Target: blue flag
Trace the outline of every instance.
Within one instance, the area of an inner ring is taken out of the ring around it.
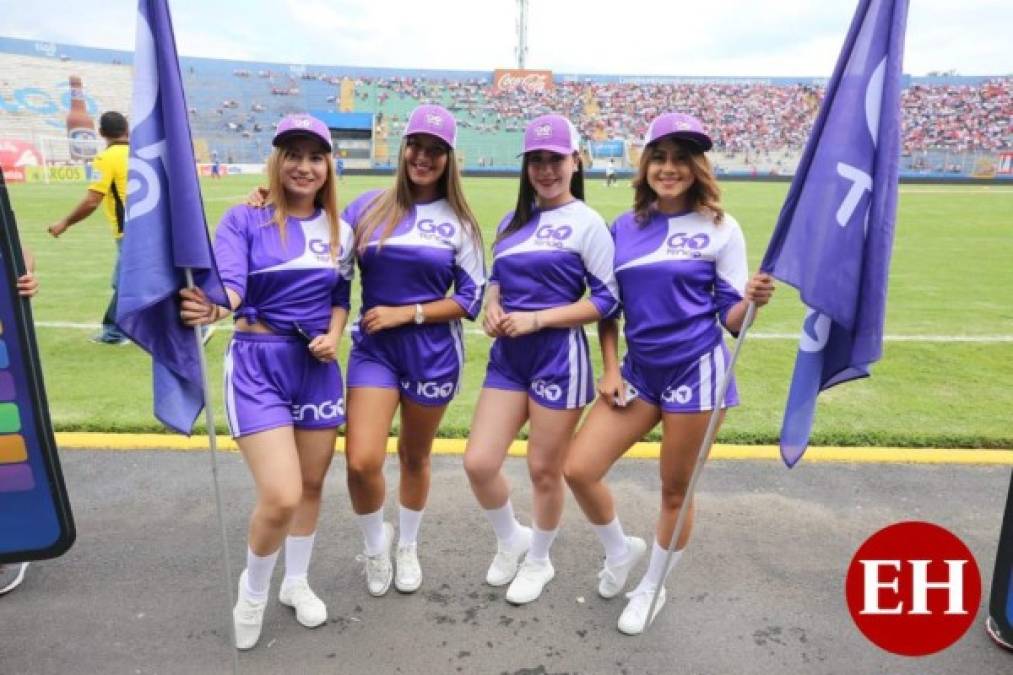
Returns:
[[[196,170],[185,101],[170,14],[165,0],[140,0],[135,50],[127,210],[118,281],[117,325],[137,344],[153,357],[154,413],[159,420],[177,432],[189,434],[205,402],[199,359],[200,346],[193,331],[180,323],[178,291],[186,285],[184,269],[191,268],[197,285],[217,304],[228,305],[209,240]]]
[[[807,448],[818,393],[836,384],[869,375],[869,366],[881,357],[888,275],[895,223],[901,126],[900,99],[903,46],[908,0],[861,0],[800,163],[787,195],[761,268],[796,288],[808,307],[781,431],[781,455],[788,466],[794,466]]]

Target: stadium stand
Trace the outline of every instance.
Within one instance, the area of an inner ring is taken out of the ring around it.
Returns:
[[[677,108],[703,118],[717,142],[714,157],[720,172],[758,175],[789,174],[794,170],[822,97],[822,80],[811,78],[653,78],[556,74],[552,91],[496,92],[489,71],[434,71],[271,64],[182,57],[181,64],[198,161],[210,161],[212,155],[227,163],[258,163],[266,156],[275,124],[285,114],[297,111],[343,111],[373,114],[371,165],[383,167],[392,162],[407,113],[420,102],[438,102],[453,110],[459,119],[459,143],[466,167],[476,170],[514,168],[524,122],[535,114],[552,111],[569,115],[593,150],[596,142],[628,141],[622,163],[628,166],[648,120],[659,111]],[[907,79],[902,101],[904,112],[903,169],[907,174],[946,175],[988,174],[1013,147],[1013,77],[952,77]],[[84,81],[88,112],[95,117],[106,109],[130,110],[131,53],[0,37],[0,139],[30,140],[66,136],[65,119],[69,104],[68,76],[79,75]],[[57,153],[48,161],[66,160]]]

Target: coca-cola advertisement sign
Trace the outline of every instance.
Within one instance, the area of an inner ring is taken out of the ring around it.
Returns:
[[[498,93],[522,92],[527,93],[545,93],[551,91],[554,87],[552,71],[546,70],[499,69],[494,72],[493,89]]]

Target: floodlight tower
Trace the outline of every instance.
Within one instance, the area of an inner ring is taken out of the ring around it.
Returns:
[[[522,70],[525,69],[526,59],[528,49],[527,44],[528,33],[527,28],[528,6],[528,0],[517,0],[518,13],[517,30],[517,45],[516,49],[517,63],[517,68]]]

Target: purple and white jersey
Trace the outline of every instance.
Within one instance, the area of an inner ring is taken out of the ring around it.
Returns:
[[[384,227],[376,227],[365,250],[359,257],[359,265],[362,276],[362,313],[375,306],[401,306],[435,301],[444,298],[452,286],[454,290],[452,297],[466,312],[469,319],[474,319],[480,310],[485,281],[484,253],[466,232],[445,198],[433,202],[416,204],[395,228],[378,251],[378,246]],[[342,217],[355,229],[380,191],[370,191],[357,198],[344,209]]]
[[[699,356],[715,347],[722,339],[719,321],[724,324],[729,310],[743,298],[747,279],[747,264],[744,238],[739,224],[727,213],[719,226],[709,216],[696,212],[668,216],[652,210],[650,220],[641,226],[630,211],[618,217],[612,227],[615,244],[615,271],[625,316],[625,333],[629,355],[643,367],[668,368]]]
[[[505,311],[532,311],[571,304],[581,299],[588,288],[589,298],[603,318],[615,314],[619,307],[619,292],[613,270],[614,244],[602,217],[582,201],[575,200],[562,206],[536,212],[528,223],[495,244],[493,267],[489,282],[499,284],[501,304]],[[509,213],[501,223],[497,231],[503,231],[513,214]]]
[[[216,231],[214,250],[223,285],[239,294],[242,302],[235,315],[251,322],[262,322],[277,333],[294,334],[294,322],[309,333],[322,333],[329,329],[332,307],[349,308],[350,287],[354,269],[354,247],[351,228],[344,222],[339,223],[339,251],[336,259],[331,258],[329,226],[325,214],[321,209],[307,219],[288,217],[283,243],[279,229],[272,220],[274,209],[237,206],[226,212]]]

